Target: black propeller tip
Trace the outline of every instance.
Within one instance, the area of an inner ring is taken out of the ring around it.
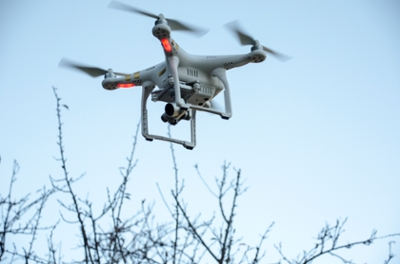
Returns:
[[[92,77],[98,77],[103,75],[108,72],[107,71],[107,70],[82,64],[74,62],[70,60],[63,58],[60,62],[58,66],[75,70],[85,73]]]
[[[255,45],[256,43],[255,39],[248,34],[242,29],[241,28],[239,23],[238,20],[234,20],[224,25],[238,40],[241,45]]]
[[[111,8],[142,15],[156,19],[159,19],[166,20],[171,29],[171,30],[178,31],[185,31],[193,34],[199,37],[201,37],[205,35],[209,30],[203,29],[202,28],[193,26],[186,23],[184,23],[175,19],[166,18],[162,15],[157,15],[126,4],[117,1],[113,1],[109,3],[108,7]]]
[[[138,14],[150,17],[156,19],[157,19],[160,17],[156,15],[146,11],[139,9],[123,3],[117,1],[113,1],[109,3],[108,7],[111,8],[120,10],[124,11]]]
[[[105,74],[109,71],[102,68],[85,65],[80,63],[74,62],[65,58],[63,58],[59,63],[59,67],[69,68],[70,69],[82,72],[92,77],[97,77],[105,75]],[[114,74],[123,76],[128,74],[117,72],[113,72]]]
[[[228,23],[224,25],[234,36],[234,37],[238,39],[239,43],[244,46],[247,45],[258,45],[258,41],[257,41],[240,27],[238,20],[234,20],[234,21]],[[284,62],[289,60],[293,58],[291,57],[271,49],[262,45],[261,45],[264,51],[275,57],[277,59],[283,62]]]

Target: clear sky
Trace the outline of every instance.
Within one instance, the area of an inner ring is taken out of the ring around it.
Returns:
[[[264,45],[293,57],[290,61],[283,63],[269,56],[262,64],[252,64],[229,71],[227,75],[232,88],[233,116],[229,121],[204,113],[198,113],[196,149],[189,151],[176,144],[175,149],[180,175],[185,180],[187,188],[184,194],[191,212],[211,215],[216,207],[210,206],[212,200],[196,175],[193,165],[198,164],[204,177],[211,183],[221,172],[221,165],[226,161],[242,171],[250,190],[239,200],[237,229],[249,243],[258,241],[258,235],[274,220],[276,224],[266,244],[268,262],[278,261],[278,257],[272,245],[281,242],[290,258],[312,246],[312,239],[326,222],[349,217],[343,242],[365,239],[375,227],[379,236],[400,231],[400,2],[392,0],[382,1],[275,1],[263,0],[241,1],[151,1],[123,1],[137,7],[211,29],[209,33],[200,39],[183,33],[174,33],[173,37],[187,52],[202,55],[224,55],[246,53],[250,47],[241,47],[222,25],[238,18],[244,29]],[[70,110],[63,111],[64,137],[70,173],[74,175],[87,174],[78,186],[78,192],[95,200],[105,200],[106,187],[113,188],[119,179],[118,168],[124,165],[140,115],[141,88],[110,91],[103,90],[100,78],[91,78],[77,72],[58,68],[59,61],[64,57],[92,65],[124,72],[134,72],[154,65],[164,60],[163,49],[151,33],[154,20],[107,8],[109,1],[20,1],[0,0],[0,153],[2,160],[0,167],[0,193],[5,194],[14,158],[19,161],[21,168],[16,188],[18,194],[35,191],[48,182],[48,176],[59,177],[62,172],[53,157],[58,156],[55,102],[52,86],[58,87],[59,95]],[[169,143],[159,141],[147,142],[140,135],[136,153],[138,161],[129,189],[133,194],[132,208],[138,208],[142,199],[156,202],[155,211],[162,221],[167,219],[168,213],[157,191],[156,182],[168,194],[173,185],[174,175]],[[380,241],[367,248],[353,249],[347,253],[355,262],[382,263],[388,252],[387,241]],[[165,134],[168,128],[160,119],[164,105],[150,102],[150,130]],[[189,136],[189,125],[182,122],[171,130],[174,135]],[[73,247],[67,241],[77,241],[72,231],[68,235],[59,233],[66,251]],[[397,257],[393,263],[400,262],[400,242],[398,238],[393,250]],[[58,210],[54,202],[46,211],[56,217]]]

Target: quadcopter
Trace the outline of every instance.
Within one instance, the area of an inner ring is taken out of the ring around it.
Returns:
[[[158,64],[143,70],[129,74],[114,72],[111,68],[107,70],[80,64],[64,59],[58,65],[79,70],[93,77],[104,76],[102,83],[103,88],[107,90],[114,90],[121,88],[142,87],[141,114],[142,134],[146,140],[151,141],[155,139],[180,144],[189,149],[193,149],[196,145],[196,111],[202,111],[218,115],[223,119],[227,120],[232,117],[232,108],[229,83],[226,76],[226,71],[234,68],[243,66],[249,63],[259,63],[265,60],[268,53],[282,60],[290,58],[264,46],[240,29],[235,21],[226,25],[237,37],[242,45],[252,45],[249,53],[240,55],[204,56],[188,54],[171,36],[171,32],[175,30],[187,31],[199,35],[204,35],[204,30],[185,24],[174,19],[165,18],[163,14],[156,15],[113,0],[108,7],[150,17],[156,19],[152,33],[160,42],[165,55],[165,60]],[[151,134],[149,130],[147,104],[149,96],[153,102],[166,102],[164,113],[160,116],[163,122],[175,125],[183,120],[190,121],[190,142],[174,138]],[[212,100],[224,90],[224,111],[212,108]]]

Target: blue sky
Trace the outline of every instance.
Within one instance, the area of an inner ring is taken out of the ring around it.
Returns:
[[[187,186],[185,197],[193,213],[211,215],[215,208],[203,202],[208,197],[206,188],[198,188],[200,182],[192,165],[198,164],[204,177],[210,182],[221,173],[221,166],[225,160],[241,170],[250,189],[239,202],[238,229],[249,242],[254,241],[272,221],[277,222],[266,244],[269,263],[278,260],[272,244],[282,242],[290,257],[312,246],[312,239],[326,221],[333,222],[338,218],[349,218],[344,241],[364,239],[375,227],[381,235],[400,231],[400,44],[400,3],[396,1],[253,1],[243,1],[159,1],[125,2],[134,6],[210,29],[209,33],[200,39],[178,32],[172,36],[187,52],[202,55],[224,55],[246,53],[250,47],[241,47],[222,25],[239,18],[242,27],[264,45],[294,57],[285,64],[269,56],[262,64],[252,64],[229,71],[227,75],[232,88],[233,116],[229,121],[204,113],[198,113],[196,149],[189,151],[176,144],[175,148],[180,174]],[[63,112],[65,142],[70,172],[74,175],[87,174],[77,191],[94,199],[105,197],[105,189],[115,187],[119,167],[124,165],[140,115],[141,88],[107,91],[101,87],[101,78],[94,79],[73,71],[58,68],[59,61],[64,57],[88,64],[123,72],[134,72],[155,65],[164,59],[161,45],[150,33],[154,20],[106,8],[109,1],[2,1],[0,5],[0,88],[0,154],[3,162],[0,167],[1,193],[5,193],[14,158],[19,161],[21,168],[16,189],[21,194],[35,190],[48,183],[48,175],[57,176],[62,172],[53,157],[57,156],[55,102],[52,86],[57,87],[60,96],[69,109]],[[148,142],[139,136],[136,155],[139,160],[130,187],[138,205],[143,198],[156,202],[155,212],[163,219],[167,219],[167,213],[156,188],[157,182],[167,194],[173,185],[173,166],[168,142]],[[347,252],[355,262],[380,263],[387,256],[387,242],[382,241],[367,248]],[[150,103],[150,130],[165,134],[168,128],[159,119],[165,105]],[[190,127],[183,122],[172,128],[173,135],[187,137]],[[400,258],[400,242],[392,250]],[[63,242],[68,251],[68,240],[75,241],[72,235]]]

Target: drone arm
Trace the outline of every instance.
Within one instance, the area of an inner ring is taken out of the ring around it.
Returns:
[[[102,85],[104,89],[109,90],[114,90],[120,88],[132,88],[136,86],[142,86],[142,79],[137,78],[138,74],[140,74],[140,72],[139,72],[132,74],[128,74],[123,77],[118,77],[111,75],[106,75],[104,80],[102,81]]]
[[[105,78],[102,83],[103,88],[107,90],[114,90],[120,88],[130,88],[142,86],[149,82],[156,83],[159,76],[161,71],[162,73],[162,68],[165,68],[165,63],[159,63],[159,64],[140,71],[135,72],[131,74],[123,74],[123,77],[115,75],[111,69],[105,76]]]

